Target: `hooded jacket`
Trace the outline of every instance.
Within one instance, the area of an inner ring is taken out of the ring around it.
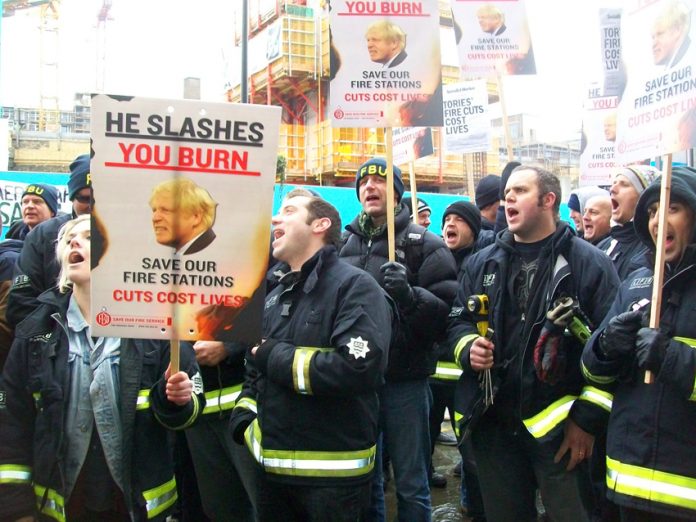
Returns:
[[[612,227],[609,236],[597,243],[597,247],[608,255],[612,261],[621,281],[625,280],[630,273],[639,268],[645,266],[644,259],[647,249],[645,245],[636,233],[634,226],[634,222],[631,221],[622,225],[616,225]]]
[[[496,417],[502,427],[515,430],[521,421],[536,439],[550,439],[562,433],[563,422],[569,415],[585,432],[596,433],[604,429],[608,413],[601,401],[596,400],[596,388],[585,386],[579,367],[582,344],[573,336],[566,334],[562,340],[562,349],[567,358],[565,373],[554,386],[537,379],[533,361],[533,352],[549,310],[556,299],[562,296],[574,297],[591,323],[590,328],[600,324],[615,294],[619,281],[609,259],[594,247],[577,237],[568,224],[561,222],[549,242],[539,254],[539,264],[529,294],[526,316],[521,318],[519,336],[505,331],[508,295],[513,283],[510,279],[511,262],[518,254],[515,248],[513,234],[507,230],[497,234],[496,243],[471,256],[449,319],[448,341],[456,361],[463,370],[455,396],[455,414],[461,429],[470,421],[473,404],[478,398],[471,389],[478,390],[478,373],[472,370],[469,361],[469,351],[474,340],[479,336],[477,324],[481,319],[467,311],[465,305],[469,296],[486,294],[489,301],[487,320],[494,333],[492,340],[496,347],[493,373],[501,386],[494,404],[484,415]]]
[[[3,374],[0,415],[0,520],[15,520],[23,516],[35,515],[41,520],[64,521],[67,502],[64,478],[66,449],[69,442],[64,435],[69,386],[68,339],[66,332],[66,314],[70,295],[51,290],[40,296],[41,306],[17,327],[13,346]],[[154,519],[163,521],[177,497],[171,449],[167,429],[183,429],[195,423],[205,404],[198,369],[193,351],[181,349],[181,367],[193,378],[195,394],[186,406],[178,406],[166,400],[164,374],[169,362],[169,344],[162,341],[122,339],[119,364],[119,389],[123,444],[124,501],[136,520]]]
[[[696,243],[693,238],[679,264],[673,267],[666,266],[662,292],[660,328],[671,337],[660,371],[652,384],[645,384],[633,357],[626,361],[608,361],[600,355],[599,338],[611,318],[630,309],[640,301],[648,311],[653,287],[653,265],[637,270],[623,283],[607,316],[585,346],[582,359],[583,372],[589,384],[611,386],[613,398],[607,438],[607,495],[613,502],[647,512],[694,519],[696,515],[696,471],[693,436],[696,431],[696,255]],[[656,179],[642,194],[636,209],[635,226],[638,235],[653,256],[655,247],[648,229],[648,206],[659,199],[660,179]],[[672,174],[671,197],[685,203],[692,209],[696,209],[696,170],[676,167]]]
[[[441,238],[418,225],[410,224],[408,207],[403,206],[395,218],[395,234],[397,238],[405,238],[405,242],[397,241],[397,260],[407,266],[409,282],[414,292],[415,304],[408,310],[399,309],[399,337],[392,341],[386,379],[390,381],[401,381],[425,378],[435,372],[435,358],[432,353],[434,343],[445,331],[447,317],[456,280],[456,268],[453,256]],[[364,235],[356,219],[345,227],[349,234],[340,253],[341,259],[367,272],[382,285],[380,267],[388,261],[388,244],[386,231],[371,239]],[[412,255],[418,250],[421,255]]]

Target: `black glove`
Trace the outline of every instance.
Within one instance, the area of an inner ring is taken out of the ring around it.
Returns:
[[[379,268],[383,275],[383,279],[382,286],[393,299],[403,308],[407,308],[412,305],[414,300],[413,291],[408,281],[407,270],[405,266],[397,262],[386,262]]]
[[[639,330],[637,334],[636,345],[636,357],[638,365],[641,369],[650,371],[654,373],[659,373],[664,359],[667,347],[670,341],[669,337],[658,329],[644,327]]]
[[[643,315],[643,311],[630,311],[619,314],[611,319],[599,339],[599,347],[602,354],[607,360],[617,360],[629,357],[635,350],[636,336],[641,327],[641,323]]]

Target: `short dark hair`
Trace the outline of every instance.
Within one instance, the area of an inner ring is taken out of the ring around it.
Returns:
[[[331,221],[331,225],[324,235],[324,244],[332,244],[339,247],[341,238],[341,221],[340,216],[336,208],[324,199],[315,195],[309,190],[301,188],[296,188],[289,192],[285,199],[297,197],[305,197],[309,200],[306,205],[308,213],[307,224],[311,224],[316,219],[327,218]]]
[[[555,194],[556,198],[553,208],[554,216],[556,222],[560,221],[560,208],[562,193],[560,181],[556,175],[540,166],[534,165],[521,165],[512,170],[513,173],[518,171],[527,170],[531,170],[537,174],[537,184],[539,191],[539,196],[538,205],[542,206],[543,202],[543,198],[546,194],[551,193]]]

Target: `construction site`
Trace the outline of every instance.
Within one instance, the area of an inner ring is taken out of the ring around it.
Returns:
[[[278,182],[332,186],[352,186],[357,166],[372,156],[385,154],[385,128],[333,128],[328,113],[330,60],[328,5],[307,5],[304,0],[248,0],[248,103],[276,105],[283,108],[280,134]],[[57,94],[60,79],[59,62],[55,55],[59,26],[61,3],[57,0],[6,0],[3,4],[3,18],[29,11],[37,18],[38,36],[41,41],[41,94],[36,107],[4,106],[0,108],[8,130],[8,170],[43,172],[65,172],[72,158],[84,150],[90,131],[90,92],[75,92],[72,110],[59,109]],[[470,195],[479,179],[486,174],[499,174],[508,159],[540,163],[564,177],[572,185],[577,173],[579,144],[537,142],[532,116],[518,113],[509,115],[506,132],[511,142],[506,144],[502,117],[493,118],[492,144],[486,153],[451,154],[444,150],[440,128],[432,128],[433,154],[415,161],[414,168],[419,191]],[[95,92],[104,92],[103,69],[108,63],[103,46],[108,25],[125,22],[111,18],[112,0],[103,0],[101,7],[94,15],[97,66]],[[233,73],[224,88],[224,99],[207,101],[242,102],[238,63],[230,63]],[[449,1],[439,0],[439,17],[441,32],[453,31]],[[238,48],[242,39],[242,14],[239,8],[230,26],[230,38]],[[457,63],[443,64],[442,77],[445,84],[461,81]],[[183,97],[197,98],[196,78],[187,78],[183,85]],[[500,102],[499,85],[493,80],[487,83],[489,103]]]

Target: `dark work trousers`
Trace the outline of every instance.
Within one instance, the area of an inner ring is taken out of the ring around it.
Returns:
[[[192,459],[196,470],[197,481],[204,512],[212,520],[218,522],[226,521],[245,522],[254,520],[254,510],[260,477],[263,471],[251,454],[246,446],[234,443],[229,428],[229,415],[218,416],[214,412],[215,418],[205,417],[194,426],[185,431]]]
[[[175,475],[177,486],[178,499],[173,510],[173,517],[182,522],[208,522],[209,519],[204,515],[197,483],[197,479],[187,441],[185,434],[182,431],[170,432],[174,440],[174,455]]]
[[[472,434],[472,442],[487,520],[491,522],[506,522],[510,521],[527,522],[536,521],[535,492],[538,484],[547,514],[551,520],[562,522],[589,522],[588,510],[591,495],[588,470],[586,466],[577,466],[571,471],[566,471],[569,451],[558,464],[552,462],[564,435],[559,433],[549,441],[541,442],[534,439],[521,422],[517,423],[515,428],[502,426],[493,419],[484,416]]]
[[[340,487],[302,486],[279,483],[267,478],[261,487],[258,508],[258,522],[360,522],[369,520],[371,489],[371,481],[358,486]]]
[[[620,508],[620,517],[621,522],[683,522],[687,520],[694,520],[694,518],[678,518],[678,517],[661,514],[656,514],[645,511],[624,507]]]
[[[459,445],[458,449],[462,458],[462,479],[467,492],[467,514],[476,522],[485,520],[484,508],[473,451],[470,440]],[[454,431],[454,394],[456,381],[440,381],[430,378],[429,382],[433,398],[433,405],[430,414],[431,455],[434,450],[436,437],[440,433],[444,415],[445,409],[449,409],[452,426]]]

